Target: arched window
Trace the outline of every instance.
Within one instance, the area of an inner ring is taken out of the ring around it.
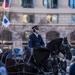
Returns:
[[[22,41],[28,41],[29,34],[31,33],[31,32],[27,30],[28,31],[23,32],[22,39]]]
[[[35,21],[35,16],[32,14],[23,14],[23,22],[26,23],[34,23]]]
[[[3,30],[0,36],[0,40],[12,41],[12,33],[11,32],[7,30]]]
[[[12,43],[13,45],[12,40],[12,32],[11,32],[7,30],[3,30],[1,34],[0,35],[0,48],[3,50],[12,50]]]
[[[27,47],[28,45],[28,40],[30,39],[28,39],[31,32],[27,30],[28,31],[23,32],[22,39],[23,48]]]
[[[50,31],[46,33],[46,41],[48,42],[54,39],[59,38],[59,33],[55,31]]]
[[[57,8],[58,6],[58,0],[43,0],[43,5],[48,8]]]
[[[71,8],[75,8],[75,0],[69,0],[69,5]]]
[[[70,40],[71,46],[75,48],[75,32],[74,30],[71,34],[70,32]]]
[[[47,23],[58,23],[59,14],[58,16],[57,14],[53,15],[50,14],[46,16]]]
[[[75,41],[75,31],[70,34],[70,39],[71,41]]]

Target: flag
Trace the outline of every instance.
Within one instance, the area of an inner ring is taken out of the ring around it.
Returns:
[[[3,10],[4,9],[8,7],[9,3],[8,5],[8,2],[5,0],[4,1],[2,5]]]
[[[7,17],[4,15],[2,23],[3,26],[7,27],[11,24],[10,23]]]

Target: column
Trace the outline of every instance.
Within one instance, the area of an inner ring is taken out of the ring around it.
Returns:
[[[33,3],[34,7],[38,7],[42,8],[43,6],[43,0],[33,0]]]
[[[19,4],[19,0],[13,0],[11,1],[12,3],[11,2],[12,6],[21,6]]]
[[[21,36],[16,32],[13,32],[13,48],[18,48],[22,50],[22,38],[18,38]]]
[[[69,0],[58,0],[58,7],[61,8],[69,8]]]

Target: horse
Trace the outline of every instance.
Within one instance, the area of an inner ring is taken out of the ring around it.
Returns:
[[[23,57],[25,56],[19,55],[18,56],[16,52],[17,51],[20,51],[17,47],[16,51],[13,51],[8,51],[10,50],[2,51],[4,52],[0,54],[0,60],[4,63],[7,70],[7,74],[10,75],[14,75],[14,74],[18,75],[22,75],[23,73],[22,74],[23,68],[24,58]],[[20,71],[22,72],[19,72]]]
[[[27,65],[25,65],[25,72],[29,72],[28,73],[24,75],[38,75],[42,73],[45,74],[46,73],[45,70],[49,71],[48,70],[48,68],[46,66],[47,60],[50,54],[50,50],[49,50],[45,48],[37,47],[36,49],[35,47],[27,60]]]
[[[48,68],[50,65],[50,68],[52,68],[54,75],[58,75],[58,68],[61,66],[57,65],[60,63],[60,58],[59,54],[62,53],[65,58],[69,60],[73,59],[72,58],[71,49],[70,51],[70,46],[66,37],[62,38],[55,39],[48,43],[47,46],[48,49],[51,49],[51,57],[48,61],[48,65],[49,63]]]
[[[64,37],[63,41],[60,47],[61,54],[62,53],[65,55],[66,59],[71,60],[72,58],[71,49],[70,51],[71,47],[68,42],[67,37]],[[63,50],[64,50],[64,51],[63,52]]]
[[[26,58],[25,56],[24,58],[25,54],[23,55],[18,55],[18,53],[20,50],[19,49],[15,49],[15,51],[4,51],[4,52],[0,54],[0,59],[5,65],[7,70],[7,74],[10,75],[15,75],[13,74],[20,75],[35,75],[41,72],[41,69],[43,72],[42,67],[46,69],[46,66],[45,66],[48,56],[49,58],[50,50],[48,50],[45,48],[34,48],[33,53],[33,54],[32,56],[28,50],[26,52]],[[41,57],[42,56],[38,53],[40,52],[44,57]],[[38,54],[40,57],[40,60],[38,56]],[[31,60],[30,58],[31,56]],[[34,60],[35,58],[35,62]],[[44,56],[45,55],[47,56]]]
[[[35,65],[33,65],[34,68],[35,66],[39,75],[42,71],[43,74],[47,73],[44,71],[49,71],[47,72],[53,71],[53,73],[54,75],[58,75],[58,65],[60,60],[58,59],[61,57],[58,56],[60,52],[67,58],[65,59],[71,60],[72,58],[72,54],[71,53],[69,44],[67,38],[57,38],[59,39],[55,39],[49,42],[44,50],[44,48],[34,48],[32,52],[30,58],[29,56],[28,62],[32,64],[35,64]],[[34,69],[31,68],[30,70],[30,68],[26,69],[25,71],[33,73],[31,72],[34,72]],[[45,60],[45,55],[48,56]],[[46,51],[50,51],[49,52],[46,54]],[[39,60],[40,63],[37,63]],[[44,55],[41,53],[45,53]],[[42,62],[42,59],[44,61]],[[36,66],[36,63],[38,64]],[[32,65],[28,66],[30,67]],[[38,56],[33,56],[36,55]],[[42,58],[41,60],[39,59]],[[41,64],[43,63],[44,63],[45,64]],[[40,65],[41,67],[38,66]],[[38,69],[39,68],[39,71]]]
[[[52,70],[54,74],[54,75],[58,75],[58,68],[57,70],[58,66],[57,65],[59,61],[57,61],[58,57],[57,59],[59,53],[61,52],[62,53],[65,55],[66,58],[69,52],[70,54],[70,50],[68,44],[68,42],[66,46],[64,45],[63,44],[65,44],[61,42],[63,41],[66,42],[62,39],[64,38],[57,38],[59,39],[55,39],[50,42],[47,44],[46,48],[40,48],[42,47],[34,48],[31,52],[29,49],[25,50],[24,54],[20,55],[19,56],[17,52],[16,54],[17,51],[6,51],[2,53],[1,53],[0,57],[1,56],[0,58],[3,63],[5,64],[7,69],[8,75],[12,75],[16,74],[17,75],[36,75],[43,74],[45,75],[49,73],[50,74]],[[68,50],[66,52],[64,49],[64,48]],[[48,63],[51,62],[52,66]],[[50,59],[52,58],[55,60]],[[56,63],[54,66],[55,61]],[[18,49],[19,52],[20,50]],[[62,48],[62,44],[63,46]],[[69,59],[68,57],[67,59]],[[71,57],[70,58],[71,60]]]

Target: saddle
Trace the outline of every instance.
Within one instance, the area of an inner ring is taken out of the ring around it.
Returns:
[[[18,49],[20,48],[14,48],[13,51],[14,59],[22,59],[24,53],[23,50]]]

